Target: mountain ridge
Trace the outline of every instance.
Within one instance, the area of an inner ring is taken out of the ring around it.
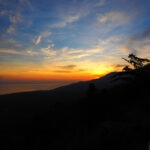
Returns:
[[[78,149],[95,150],[99,149],[104,150],[112,149],[119,150],[148,150],[150,139],[150,113],[149,106],[150,108],[149,90],[148,85],[150,85],[150,65],[137,70],[133,70],[130,72],[122,72],[112,73],[100,79],[96,79],[89,82],[84,82],[83,86],[80,82],[69,86],[53,90],[50,92],[33,92],[29,93],[15,94],[4,96],[0,96],[1,99],[0,104],[0,116],[1,122],[0,126],[2,146],[9,146],[13,145],[15,150],[20,150],[21,146],[23,150],[28,149],[50,149],[57,150],[61,149],[72,150]],[[81,97],[77,95],[75,91],[69,95],[68,90],[72,91],[74,89],[78,88],[79,92],[82,87],[84,88],[81,93]],[[94,83],[96,88],[87,94],[90,83]],[[129,80],[125,79],[124,76],[128,77]],[[102,87],[101,83],[106,84]],[[98,88],[98,84],[102,89]],[[81,85],[80,89],[78,85]],[[66,93],[68,97],[65,97]],[[52,104],[52,99],[54,100]]]

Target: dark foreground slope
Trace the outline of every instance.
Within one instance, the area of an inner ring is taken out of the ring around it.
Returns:
[[[87,82],[82,82],[50,91],[36,92],[13,94],[0,96],[0,138],[0,145],[2,150],[9,149],[21,150],[31,149],[35,150],[58,149],[73,150],[71,149],[99,150],[97,149],[106,150],[104,149],[113,150],[148,150],[150,139],[150,88],[149,90],[150,82],[150,66],[147,66],[142,69],[133,71],[126,73],[112,73],[100,79]],[[96,89],[92,90],[87,93],[89,83],[93,83],[96,85]]]

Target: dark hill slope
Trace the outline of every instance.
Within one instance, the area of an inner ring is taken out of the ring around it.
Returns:
[[[103,149],[122,150],[148,150],[150,130],[150,97],[149,93],[150,77],[150,66],[148,65],[143,68],[138,70],[134,70],[130,72],[122,73],[112,73],[102,78],[96,80],[85,82],[81,82],[49,91],[44,91],[13,94],[0,96],[1,101],[0,104],[0,115],[1,123],[0,127],[1,149],[53,149],[64,149],[69,150],[74,149],[105,150]],[[97,89],[89,94],[86,94],[89,83],[94,83]]]

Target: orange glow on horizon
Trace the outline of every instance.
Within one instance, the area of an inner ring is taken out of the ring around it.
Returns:
[[[89,64],[87,63],[85,67],[81,67],[86,69],[83,69],[83,70],[79,68],[71,70],[62,70],[64,69],[56,70],[57,68],[58,67],[50,68],[54,70],[50,70],[49,68],[40,69],[38,70],[28,68],[28,70],[24,71],[19,68],[11,71],[12,70],[3,70],[0,75],[0,80],[3,81],[24,81],[39,81],[53,80],[64,81],[62,80],[71,81],[85,81],[99,78],[107,74],[116,70],[120,71],[119,68],[116,68],[112,65],[104,65],[98,66],[100,65],[95,65]],[[55,70],[57,71],[52,71]]]
[[[99,78],[105,75],[103,74],[99,75],[97,74],[93,75],[95,74],[83,73],[85,74],[48,74],[50,75],[46,74],[24,74],[20,75],[14,74],[9,75],[11,74],[6,74],[0,75],[1,77],[2,82],[4,79],[4,81],[11,80],[19,81],[21,80],[26,81],[26,80],[30,81],[31,80],[33,81],[44,80],[42,81],[47,80],[61,80],[59,81],[65,80],[80,81],[78,80],[85,81]]]

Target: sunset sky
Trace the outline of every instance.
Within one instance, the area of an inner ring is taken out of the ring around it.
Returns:
[[[150,0],[0,0],[0,80],[87,80],[99,77],[107,73],[114,71],[119,71],[125,63],[120,57],[127,57],[128,54],[132,52],[138,56],[146,58],[150,58]]]

